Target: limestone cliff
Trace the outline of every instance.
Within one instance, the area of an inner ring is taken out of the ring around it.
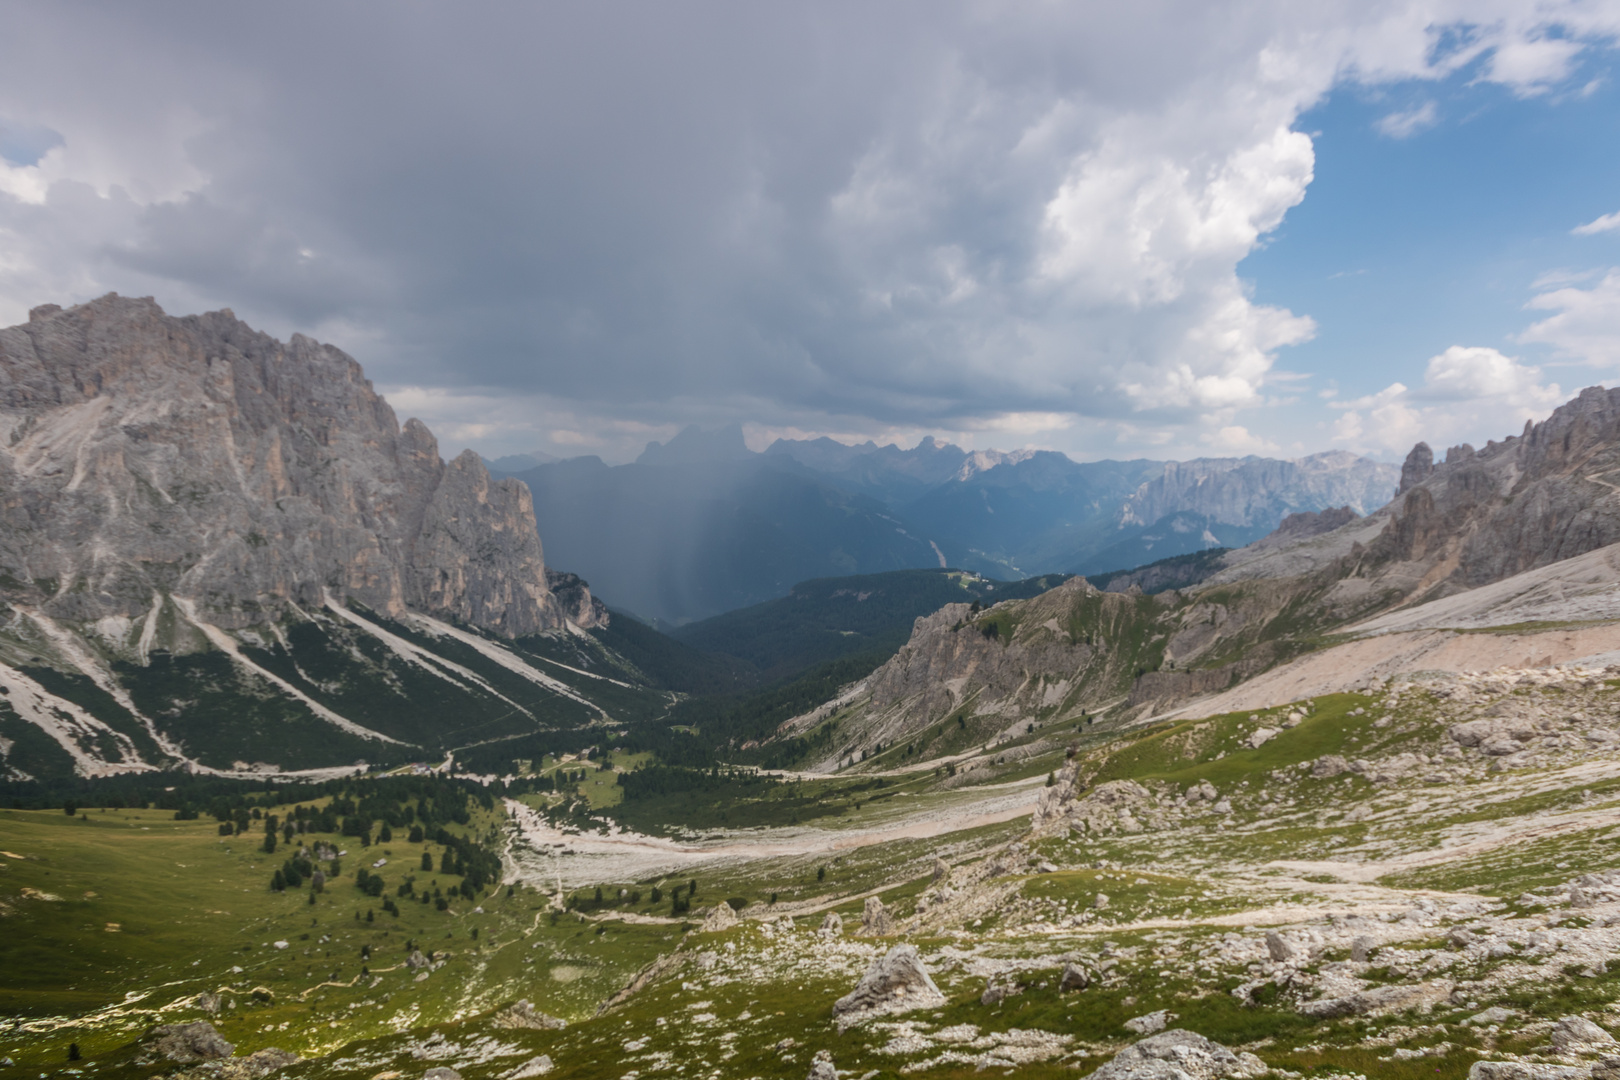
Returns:
[[[1119,525],[1149,525],[1174,512],[1191,512],[1228,524],[1270,527],[1288,514],[1317,507],[1349,506],[1358,513],[1368,513],[1386,504],[1400,479],[1394,467],[1343,451],[1332,451],[1294,460],[1256,459],[1207,459],[1165,463],[1160,475],[1140,486],[1118,511]]]
[[[298,334],[285,344],[248,327],[227,310],[183,318],[168,317],[153,301],[113,295],[65,310],[49,304],[31,312],[28,323],[0,331],[0,597],[64,621],[137,636],[162,595],[186,598],[214,625],[233,630],[271,622],[292,607],[316,609],[328,593],[394,617],[407,609],[447,616],[510,638],[562,626],[565,614],[549,588],[528,489],[516,480],[494,481],[471,451],[446,465],[429,430],[415,419],[402,426],[351,357]]]

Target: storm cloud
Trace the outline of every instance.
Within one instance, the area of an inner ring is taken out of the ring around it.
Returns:
[[[1615,5],[1503,3],[814,4],[8,4],[0,52],[0,322],[19,322],[33,303],[78,301],[108,290],[155,296],[172,312],[226,307],[274,333],[307,332],[350,350],[403,411],[420,414],[453,444],[621,455],[686,423],[741,421],[786,434],[984,433],[980,444],[1040,442],[1082,453],[1244,445],[1243,416],[1273,395],[1279,353],[1315,332],[1309,315],[1255,303],[1237,267],[1307,194],[1314,168],[1312,139],[1295,121],[1335,85],[1435,78],[1474,64],[1479,78],[1530,96],[1560,86],[1583,50],[1609,46],[1620,17]]]

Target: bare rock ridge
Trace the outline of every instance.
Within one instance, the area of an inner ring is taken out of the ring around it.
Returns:
[[[493,479],[471,450],[445,464],[431,432],[414,418],[402,426],[350,356],[298,334],[285,344],[248,327],[227,310],[180,318],[168,316],[151,300],[109,295],[65,310],[51,304],[32,310],[29,323],[0,331],[0,599],[128,639],[157,618],[164,596],[186,597],[212,623],[232,631],[273,621],[292,607],[319,608],[328,594],[394,617],[408,609],[459,620],[504,636],[516,637],[600,617],[581,584],[566,611],[548,583],[529,490],[518,481]]]
[[[1397,579],[1403,570],[1414,589],[1428,598],[1476,587],[1531,569],[1573,557],[1620,540],[1620,477],[1612,476],[1620,467],[1620,391],[1591,387],[1553,412],[1543,424],[1527,424],[1523,433],[1477,450],[1466,444],[1450,448],[1438,465],[1425,443],[1416,445],[1403,468],[1402,495],[1392,507],[1393,518],[1369,550],[1370,557],[1391,561]]]

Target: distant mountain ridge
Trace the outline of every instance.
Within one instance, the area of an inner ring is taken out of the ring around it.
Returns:
[[[763,453],[748,450],[740,424],[714,430],[689,427],[667,443],[654,442],[630,465],[610,466],[591,456],[512,472],[529,485],[553,555],[583,575],[612,603],[662,623],[679,624],[783,596],[795,583],[814,578],[949,566],[1009,581],[1050,573],[1101,574],[1214,547],[1240,547],[1268,533],[1288,514],[1347,505],[1364,514],[1384,504],[1398,485],[1398,468],[1338,451],[1290,461],[1250,457],[1171,462],[1140,460],[1078,463],[1055,451],[968,451],[927,437],[909,451],[870,442],[852,447],[828,438],[774,441]]]
[[[1003,601],[979,612],[959,601],[917,621],[906,644],[862,680],[830,691],[838,715],[818,702],[778,728],[756,756],[800,747],[814,769],[887,768],[900,756],[1005,742],[1048,726],[1072,731],[1098,716],[1130,722],[1196,708],[1200,716],[1366,687],[1400,674],[1429,671],[1439,651],[1450,649],[1444,670],[1487,670],[1504,662],[1526,668],[1573,662],[1602,666],[1616,656],[1615,592],[1620,583],[1620,451],[1620,391],[1590,387],[1539,424],[1482,448],[1453,446],[1438,463],[1429,445],[1417,443],[1402,468],[1400,497],[1364,517],[1348,506],[1290,516],[1275,531],[1243,549],[1103,581],[1075,578],[1032,598]],[[1454,627],[1493,631],[1476,637],[1454,634]]]

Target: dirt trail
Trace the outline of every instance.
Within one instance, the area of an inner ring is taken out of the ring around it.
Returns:
[[[834,853],[895,841],[926,839],[1013,820],[1031,814],[1043,783],[1037,779],[966,793],[968,797],[952,805],[923,807],[913,811],[892,812],[888,820],[868,827],[839,830],[809,827],[720,831],[714,840],[679,841],[620,830],[589,833],[565,832],[550,825],[540,814],[513,799],[506,804],[519,833],[509,849],[511,859],[505,881],[530,884],[542,888],[573,888],[600,883],[633,881],[708,864]]]

